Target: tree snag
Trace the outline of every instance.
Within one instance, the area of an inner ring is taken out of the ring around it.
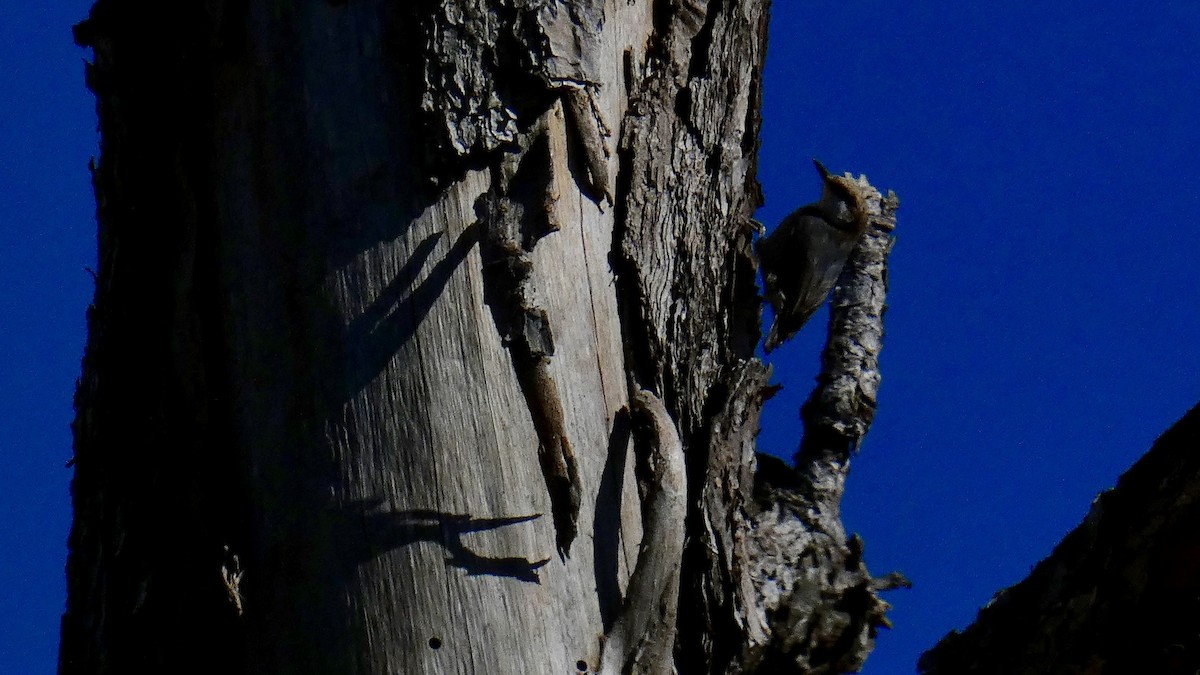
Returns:
[[[888,606],[876,592],[910,585],[899,572],[873,579],[863,561],[863,542],[856,534],[847,538],[840,516],[840,505],[851,457],[864,438],[874,416],[879,382],[878,357],[881,349],[887,284],[887,257],[892,245],[898,199],[891,193],[885,199],[861,177],[857,181],[868,220],[866,231],[844,265],[831,300],[831,319],[818,384],[800,411],[806,430],[792,469],[776,459],[760,455],[748,538],[747,571],[755,603],[747,607],[746,623],[760,628],[749,633],[743,659],[752,672],[858,672],[870,652],[879,627],[890,627],[885,615]]]
[[[801,474],[813,496],[755,477],[755,438],[770,371],[755,355],[761,321],[751,218],[761,200],[755,174],[768,3],[761,0],[515,0],[282,2],[98,0],[75,38],[95,53],[86,80],[96,95],[102,151],[94,172],[100,263],[76,405],[72,527],[60,673],[176,672],[307,673],[769,672],[824,672],[861,661],[882,611],[856,543],[842,534],[835,507],[850,442],[810,427]],[[875,400],[865,365],[848,407],[860,422]],[[797,548],[773,550],[762,534],[784,522]],[[761,573],[789,566],[798,583],[775,592]],[[838,432],[860,439],[866,428],[848,422]],[[819,645],[794,636],[806,624]],[[795,549],[821,553],[796,562]]]

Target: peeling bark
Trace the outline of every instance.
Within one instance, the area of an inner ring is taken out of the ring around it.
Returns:
[[[755,472],[755,437],[770,370],[753,356],[760,329],[751,215],[761,200],[754,177],[767,12],[762,0],[518,0],[147,3],[99,0],[76,37],[96,52],[87,77],[97,97],[102,149],[96,177],[101,262],[77,404],[73,526],[60,672],[174,671],[183,661],[210,672],[591,672],[634,672],[767,672],[769,663],[821,673],[860,661],[883,611],[854,539],[846,540],[835,511],[845,459],[818,427],[805,480],[817,493],[800,497]],[[861,439],[874,403],[873,352],[856,361],[854,385],[836,390],[858,424],[833,428]],[[772,564],[800,579],[829,579],[775,592],[761,579]],[[650,449],[645,495],[639,495],[632,445]],[[820,646],[795,639],[800,626],[819,626]],[[776,551],[762,536],[771,528],[796,546]],[[648,420],[655,433],[642,440],[630,417]]]
[[[526,132],[517,137],[518,147],[493,168],[492,189],[480,198],[477,208],[483,233],[481,254],[486,301],[491,308],[497,329],[512,358],[515,373],[528,406],[539,441],[538,457],[549,494],[556,535],[556,546],[560,555],[566,557],[577,533],[581,491],[576,457],[567,432],[561,394],[548,365],[554,353],[553,333],[546,310],[537,305],[531,279],[534,265],[531,253],[538,240],[561,229],[554,213],[558,195],[554,171],[554,145],[550,134],[562,135],[561,110],[555,105]]]

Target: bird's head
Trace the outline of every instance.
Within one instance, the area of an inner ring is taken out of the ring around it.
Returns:
[[[831,174],[822,163],[814,158],[813,162],[822,179],[823,187],[822,195],[817,205],[828,221],[837,228],[858,235],[865,231],[867,223],[866,207],[861,189],[856,181],[848,177]]]

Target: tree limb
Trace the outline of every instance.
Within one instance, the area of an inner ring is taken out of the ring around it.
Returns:
[[[818,673],[857,672],[870,652],[879,626],[890,626],[884,614],[891,607],[876,596],[876,591],[909,585],[900,574],[872,579],[863,561],[863,542],[855,535],[847,538],[840,517],[840,503],[851,454],[857,449],[873,418],[879,380],[878,355],[881,348],[887,283],[886,260],[891,248],[897,200],[892,193],[885,198],[862,177],[858,181],[871,224],[846,263],[831,301],[832,315],[818,385],[801,411],[806,431],[793,469],[773,457],[760,456],[748,535],[749,573],[757,602],[746,622],[761,627],[758,640],[750,630],[743,658],[744,672],[773,673]]]
[[[628,586],[624,608],[606,637],[600,674],[612,675],[636,673],[640,675],[666,675],[674,671],[673,651],[687,500],[687,490],[683,448],[677,429],[661,400],[650,391],[638,390],[631,395],[631,407],[636,414],[648,419],[652,438],[649,463],[652,479],[645,500],[645,526],[640,555]]]

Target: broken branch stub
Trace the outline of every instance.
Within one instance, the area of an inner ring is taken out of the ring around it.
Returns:
[[[851,453],[857,449],[873,421],[880,379],[878,360],[884,334],[883,316],[886,309],[887,277],[887,259],[893,245],[898,199],[891,191],[885,198],[861,176],[858,180],[869,222],[868,228],[846,263],[830,300],[831,316],[818,384],[800,411],[806,432],[795,459],[797,469],[818,501],[836,509],[842,495]]]
[[[840,518],[840,503],[851,454],[857,449],[873,420],[879,383],[878,356],[881,349],[887,284],[887,258],[892,246],[898,199],[890,192],[885,198],[861,176],[856,182],[862,192],[870,225],[847,261],[832,296],[830,327],[817,387],[801,410],[806,431],[793,469],[773,457],[759,456],[748,544],[751,580],[758,603],[751,621],[766,629],[751,633],[743,657],[747,672],[857,672],[872,649],[879,626],[890,627],[885,614],[890,607],[876,592],[909,585],[898,572],[878,579],[871,577],[863,560],[863,541],[856,536],[847,537]]]

